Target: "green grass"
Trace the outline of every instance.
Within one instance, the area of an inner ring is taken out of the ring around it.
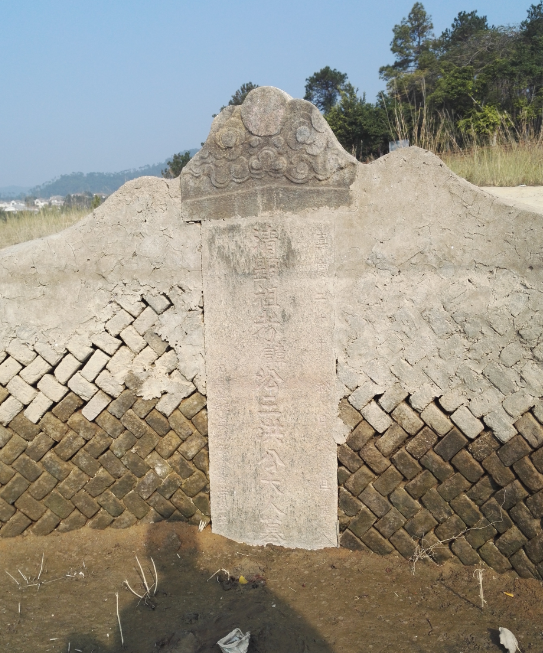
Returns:
[[[533,186],[543,185],[543,143],[539,141],[532,141],[473,148],[469,150],[452,153],[443,153],[438,154],[445,164],[458,175],[478,186],[504,186],[509,187],[522,185]]]
[[[0,249],[13,245],[59,232],[74,224],[90,213],[90,209],[60,209],[48,208],[36,213],[32,212],[4,213],[0,214]]]

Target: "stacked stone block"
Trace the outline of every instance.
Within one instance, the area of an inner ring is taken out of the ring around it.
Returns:
[[[500,573],[513,568],[521,577],[543,578],[543,533],[541,527],[543,509],[543,402],[538,403],[519,417],[505,436],[485,429],[467,408],[446,410],[439,400],[430,401],[421,410],[401,386],[395,385],[380,396],[375,396],[361,404],[358,390],[340,402],[340,415],[351,430],[346,442],[338,447],[339,514],[342,547],[386,554],[396,550],[408,559],[414,556],[417,544],[425,549],[432,547],[432,556],[438,564],[455,557],[466,565],[478,564],[481,560]]]
[[[177,354],[152,330],[160,314],[170,306],[168,297],[148,296],[138,302],[121,300],[114,315],[90,342],[73,339],[62,353],[39,341],[33,347],[15,338],[0,355],[0,537],[8,537],[26,533],[45,535],[54,530],[64,532],[87,525],[93,528],[124,528],[140,522],[146,523],[166,519],[210,521],[206,398],[177,371]],[[144,399],[137,393],[144,379],[157,370],[169,384],[169,391],[154,399]]]

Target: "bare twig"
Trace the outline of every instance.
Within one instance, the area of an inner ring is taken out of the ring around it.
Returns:
[[[8,572],[6,570],[6,573],[10,578],[16,582],[16,583],[20,588],[20,583]]]
[[[481,602],[481,609],[485,608],[484,607],[484,604],[488,602],[484,599],[483,586],[482,580],[483,578],[484,568],[480,567],[474,571],[474,577],[476,576],[479,583],[479,590]]]
[[[145,597],[138,594],[132,589],[127,580],[125,580],[124,583],[127,587],[134,595],[140,599],[142,599]]]
[[[227,570],[223,568],[219,569],[213,574],[213,575],[208,578],[208,581],[212,579],[215,575],[219,574],[221,571],[225,573],[230,577],[230,572]]]
[[[120,633],[122,646],[124,647],[124,641],[123,634],[120,617],[119,610],[119,596],[117,592],[116,594],[116,603],[117,615]]]
[[[156,566],[152,557],[151,556],[151,561],[153,565],[155,579],[154,586],[153,596],[155,596],[157,591],[158,583],[158,576],[156,568]]]
[[[142,567],[137,556],[135,556],[141,572],[142,578],[146,591],[147,594],[150,595],[150,589],[146,580],[146,578]]]
[[[40,570],[39,572],[36,580],[38,580],[38,582],[40,578],[43,570],[44,558],[44,553],[42,553],[42,557],[41,561]]]

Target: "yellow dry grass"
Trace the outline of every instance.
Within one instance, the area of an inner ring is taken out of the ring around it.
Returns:
[[[90,209],[69,209],[65,210],[51,209],[46,209],[36,213],[32,212],[4,213],[0,215],[0,249],[13,245],[59,232],[74,224],[90,213]]]
[[[543,143],[539,141],[533,141],[482,147],[475,147],[469,150],[438,154],[448,167],[452,169],[457,175],[478,186],[486,186],[509,187],[524,185],[529,186],[538,186],[543,185]]]

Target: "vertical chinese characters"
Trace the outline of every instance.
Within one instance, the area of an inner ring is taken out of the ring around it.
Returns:
[[[261,223],[254,226],[255,250],[254,266],[252,272],[255,306],[254,335],[258,342],[259,360],[255,380],[258,422],[258,435],[261,445],[262,457],[259,463],[259,481],[265,492],[265,501],[260,519],[262,527],[262,538],[264,542],[279,545],[285,545],[284,526],[286,514],[282,475],[285,465],[281,457],[284,444],[285,431],[281,403],[281,390],[285,381],[284,376],[285,350],[281,308],[278,293],[278,278],[280,262],[280,246],[278,230],[269,224]]]

